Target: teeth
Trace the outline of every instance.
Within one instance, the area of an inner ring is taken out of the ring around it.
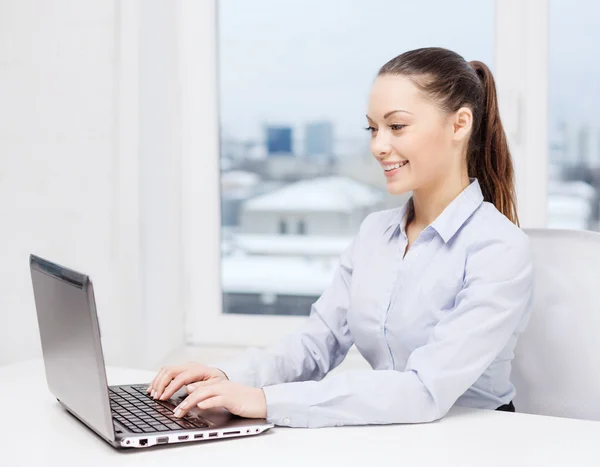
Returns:
[[[404,161],[404,162],[391,165],[384,166],[384,170],[387,171],[393,170],[399,168],[407,163],[409,161]]]

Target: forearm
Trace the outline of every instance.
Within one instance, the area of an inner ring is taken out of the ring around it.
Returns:
[[[416,372],[401,372],[393,370],[358,370],[343,373],[319,382],[288,383],[263,388],[266,396],[268,421],[277,425],[314,428],[330,426],[428,422],[440,418],[447,412],[447,408],[441,407],[422,382]]]
[[[317,312],[313,312],[301,332],[287,336],[275,344],[264,349],[250,348],[239,358],[229,361],[215,364],[215,366],[225,372],[230,380],[256,387],[260,387],[292,382],[315,380],[320,380],[343,360],[351,344],[348,336],[338,334],[328,326]]]

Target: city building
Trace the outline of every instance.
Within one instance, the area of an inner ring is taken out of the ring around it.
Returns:
[[[243,206],[240,215],[240,232],[245,234],[286,235],[348,236],[356,233],[362,221],[370,212],[384,208],[384,194],[381,190],[345,177],[329,176],[299,181],[246,201]]]
[[[334,155],[334,145],[333,124],[329,121],[324,121],[320,122],[312,122],[306,125],[305,130],[304,149],[304,153],[309,160],[319,163],[327,164],[332,162]]]
[[[279,156],[289,156],[293,155],[293,147],[292,142],[293,132],[291,127],[283,126],[276,126],[268,125],[265,127],[266,135],[266,144],[268,157]]]

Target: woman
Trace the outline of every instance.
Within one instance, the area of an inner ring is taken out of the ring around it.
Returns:
[[[251,349],[239,360],[212,368],[197,364],[162,369],[148,388],[153,397],[165,400],[186,383],[189,395],[175,411],[181,417],[196,403],[200,408],[223,407],[240,416],[264,418],[277,425],[303,427],[426,422],[442,418],[453,405],[512,411],[515,389],[509,379],[514,347],[529,318],[533,271],[529,240],[519,227],[516,211],[512,161],[499,115],[494,79],[488,67],[479,61],[467,62],[455,53],[438,47],[410,51],[391,60],[381,68],[370,93],[367,119],[373,155],[384,171],[389,193],[398,194],[412,191],[412,197],[400,208],[373,213],[364,220],[354,240],[342,255],[332,283],[313,306],[304,330],[265,350]],[[374,369],[350,371],[323,379],[327,373],[341,363],[353,343]]]

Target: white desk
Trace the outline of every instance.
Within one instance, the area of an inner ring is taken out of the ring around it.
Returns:
[[[405,467],[428,466],[475,466],[479,467],[496,466],[600,466],[600,422],[595,422],[483,410],[455,408],[442,420],[430,424],[310,429],[300,429],[276,427],[264,434],[246,438],[217,440],[140,450],[117,451],[66,412],[48,391],[41,360],[0,367],[0,395],[3,402],[0,424],[0,466],[111,466],[175,467],[186,466],[281,466],[360,465],[364,467],[395,465]],[[108,372],[109,384],[148,382],[155,374],[151,372],[110,368]]]

